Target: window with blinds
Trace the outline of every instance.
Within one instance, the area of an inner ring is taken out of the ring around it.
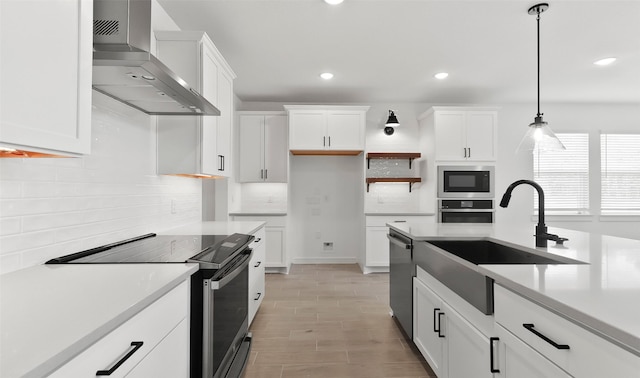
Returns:
[[[544,190],[545,198],[545,210],[571,211],[582,212],[589,210],[589,138],[587,133],[557,133],[558,137],[567,149],[563,151],[534,151],[533,167],[534,179]],[[538,203],[537,192],[534,191],[534,208],[538,210]]]
[[[603,212],[640,211],[640,134],[601,134],[601,208]]]

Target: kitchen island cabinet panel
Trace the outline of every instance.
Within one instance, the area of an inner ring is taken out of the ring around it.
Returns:
[[[92,57],[92,36],[93,2],[89,0],[61,0],[39,1],[4,0],[0,2],[2,46],[1,52],[0,79],[2,85],[0,131],[0,146],[28,152],[35,152],[60,156],[78,156],[89,153],[91,145]]]
[[[495,318],[497,323],[524,343],[530,348],[573,376],[579,377],[594,376],[629,377],[640,375],[640,358],[618,347],[602,338],[534,303],[498,285],[494,285],[495,301]],[[525,324],[531,324],[532,331],[526,328]],[[508,374],[509,378],[519,376]]]

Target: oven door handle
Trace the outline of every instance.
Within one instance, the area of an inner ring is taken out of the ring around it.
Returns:
[[[210,290],[217,290],[222,288],[240,274],[243,269],[248,266],[250,259],[252,255],[252,251],[250,248],[247,253],[246,251],[243,256],[236,265],[236,267],[230,272],[215,280],[210,280]]]
[[[387,234],[387,237],[391,243],[400,247],[403,249],[411,250],[411,244],[408,244],[396,238],[391,235]]]

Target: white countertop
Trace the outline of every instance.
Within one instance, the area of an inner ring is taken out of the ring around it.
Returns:
[[[434,224],[409,222],[405,223],[387,223],[391,228],[416,240],[487,238],[522,247],[538,254],[551,254],[581,261],[589,264],[529,265],[480,265],[477,270],[494,279],[497,283],[533,300],[640,356],[640,240],[627,239],[549,227],[549,232],[569,239],[563,248],[550,241],[547,248],[535,248],[534,225],[530,224],[519,226],[491,224]]]
[[[17,271],[0,276],[0,377],[40,377],[46,375],[65,363],[192,275],[198,268],[197,264],[123,264],[41,265]],[[264,222],[202,222],[165,230],[157,234],[197,235],[202,234],[229,235],[235,233],[251,234],[264,226]]]
[[[42,265],[17,271],[0,276],[0,347],[1,351],[0,377],[40,377],[48,374],[72,358],[162,296],[197,271],[197,264],[152,264],[108,265],[97,264],[93,265]]]

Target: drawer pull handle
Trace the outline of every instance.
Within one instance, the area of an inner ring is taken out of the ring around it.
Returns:
[[[259,261],[253,266],[256,268],[260,266],[261,265],[261,261]]]
[[[129,351],[126,355],[125,355],[114,365],[110,369],[106,370],[98,370],[96,373],[97,376],[108,376],[115,372],[123,363],[133,355],[136,351],[142,347],[143,343],[142,341],[133,341],[130,346],[134,348]]]
[[[260,300],[258,299],[261,297],[262,293],[258,292],[256,297],[254,299],[254,301]]]
[[[490,372],[493,373],[500,373],[500,370],[495,368],[494,365],[495,360],[494,353],[494,343],[495,341],[499,341],[499,337],[490,337]]]
[[[441,332],[442,328],[442,320],[441,316],[444,315],[444,312],[439,312],[438,315],[438,326],[439,326],[438,330],[438,334],[439,338],[445,338],[445,334],[444,336]]]
[[[255,242],[256,244],[260,242],[261,240],[261,238],[257,238],[254,240],[254,244]]]
[[[534,324],[533,324],[526,323],[522,326],[534,334],[553,346],[557,349],[570,349],[569,345],[563,344],[559,344],[555,342],[546,336],[534,329]]]
[[[439,310],[440,312],[440,308],[434,308],[433,321],[433,332],[435,333],[439,333],[439,330],[437,326],[437,315]]]

